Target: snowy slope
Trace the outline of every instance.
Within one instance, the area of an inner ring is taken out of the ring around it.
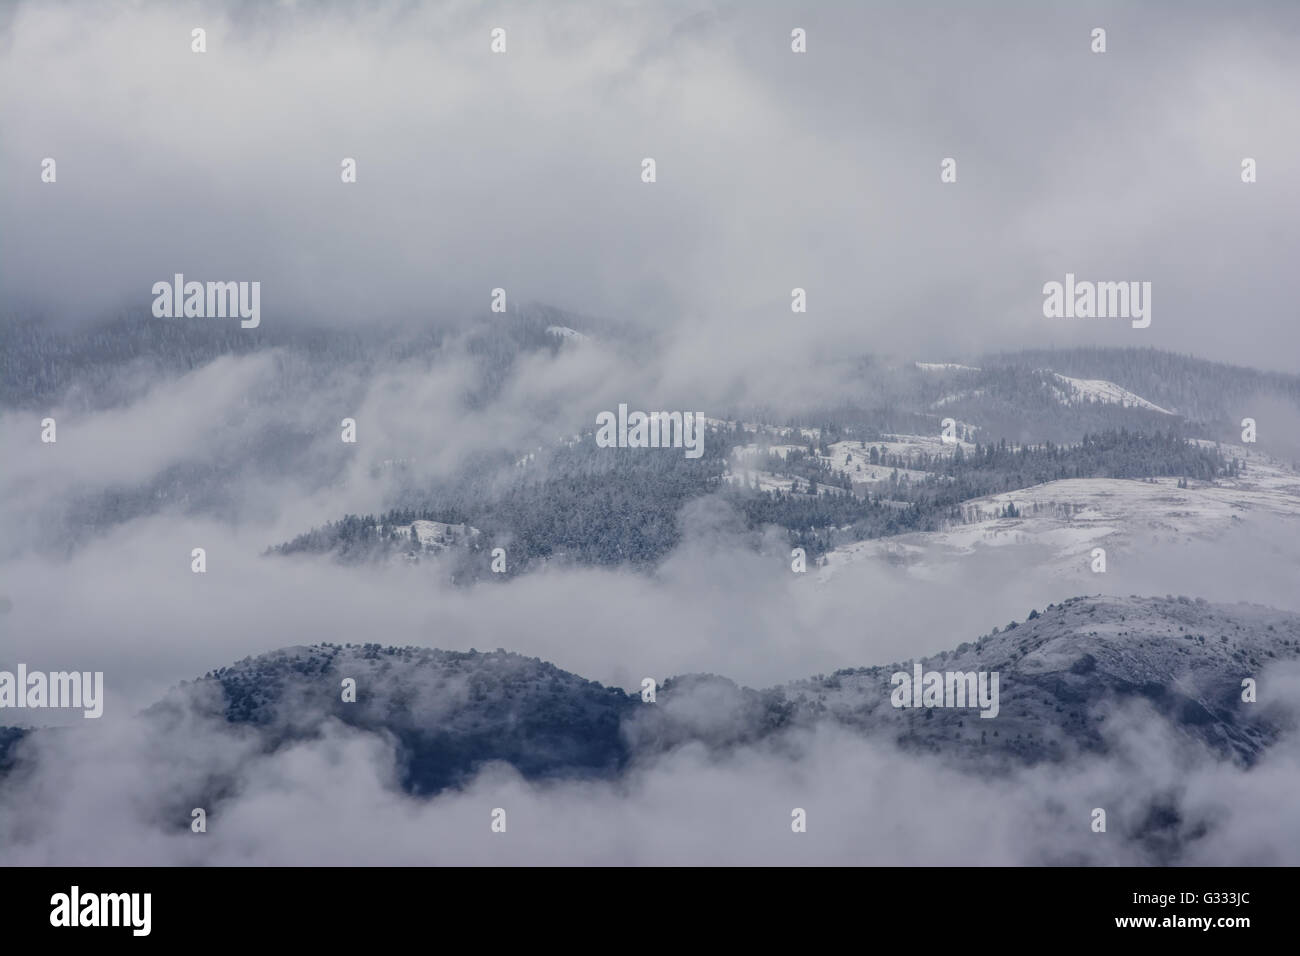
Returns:
[[[856,493],[873,492],[896,476],[899,481],[918,482],[932,475],[929,471],[873,464],[870,458],[873,448],[878,456],[895,455],[905,458],[922,454],[950,456],[960,447],[970,453],[976,446],[968,441],[945,442],[938,435],[887,435],[884,440],[869,442],[850,440],[835,442],[821,449],[818,459],[836,474],[850,478]],[[758,467],[764,455],[770,453],[784,459],[793,451],[807,452],[807,445],[750,443],[734,449],[728,472],[723,480],[749,485],[755,482],[762,491],[790,491],[792,479],[782,473],[763,470]],[[769,435],[788,437],[792,429],[767,430],[765,426],[745,426],[747,431],[756,428]],[[823,485],[826,493],[842,493],[842,489]],[[816,429],[802,429],[806,433],[816,433]]]
[[[1053,377],[1065,387],[1057,392],[1063,404],[1092,401],[1154,411],[1170,415],[1174,413],[1150,402],[1112,382],[1096,379],[1083,379],[1073,378],[1052,372]]]
[[[408,524],[388,526],[380,524],[375,526],[375,535],[381,537],[386,535],[391,531],[397,531],[404,539],[413,536],[410,553],[414,554],[418,544],[418,551],[426,553],[443,553],[455,548],[472,547],[481,534],[480,530],[466,524],[457,524],[421,519]],[[400,556],[394,555],[393,560],[398,561]]]
[[[417,520],[409,526],[415,534],[421,547],[427,550],[440,550],[469,540],[479,535],[479,530],[464,524],[450,524],[442,522],[426,520]]]
[[[551,325],[545,328],[546,333],[562,338],[575,341],[582,341],[586,340],[590,337],[566,326]]]
[[[936,532],[925,532],[846,544],[830,552],[818,578],[825,583],[850,563],[873,560],[908,566],[913,574],[924,579],[938,572],[941,565],[950,560],[977,560],[986,549],[1011,546],[1039,546],[1048,556],[1045,567],[1056,574],[1069,575],[1088,569],[1095,546],[1122,553],[1138,542],[1184,542],[1195,538],[1211,540],[1226,531],[1235,520],[1251,515],[1290,521],[1300,520],[1300,475],[1278,462],[1253,452],[1240,478],[1190,483],[1190,488],[1178,489],[1178,479],[1068,479],[976,499],[962,506],[967,521]],[[1224,445],[1224,454],[1245,457],[1247,450]],[[1010,503],[1020,512],[1020,517],[1002,517]]]

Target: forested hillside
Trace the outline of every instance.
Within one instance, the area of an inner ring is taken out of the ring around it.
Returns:
[[[921,481],[891,481],[878,493],[855,494],[809,482],[799,492],[765,491],[719,481],[733,444],[752,437],[735,430],[712,429],[707,436],[705,457],[689,460],[676,451],[598,449],[590,438],[555,450],[535,481],[528,471],[503,493],[468,476],[423,506],[362,516],[348,515],[271,549],[274,554],[331,553],[347,561],[389,560],[414,550],[407,530],[416,519],[469,524],[485,533],[472,554],[454,554],[453,572],[459,579],[483,577],[492,547],[508,547],[510,574],[519,573],[540,561],[557,559],[579,564],[651,566],[667,554],[680,539],[677,515],[685,501],[715,493],[741,513],[757,544],[762,529],[772,524],[786,530],[790,542],[815,557],[839,543],[940,527],[946,521],[961,520],[960,504],[973,498],[1065,478],[1138,478],[1173,476],[1207,480],[1236,473],[1237,463],[1171,433],[1106,432],[1073,445],[978,445],[967,455],[959,445],[953,454],[877,455],[884,467],[928,473]],[[789,466],[798,473],[806,460],[795,454]]]
[[[1237,419],[1260,395],[1300,404],[1300,380],[1151,350],[1076,349],[991,355],[980,367],[915,363],[861,355],[842,398],[818,408],[727,408],[730,419],[709,431],[704,458],[596,449],[590,439],[535,451],[478,438],[448,475],[416,477],[398,448],[371,451],[370,474],[386,470],[383,490],[367,515],[319,516],[323,524],[273,549],[280,553],[330,552],[350,561],[426,556],[411,544],[411,521],[467,522],[484,532],[472,550],[448,555],[451,576],[475,578],[493,547],[507,547],[512,576],[542,561],[652,566],[678,542],[677,512],[689,500],[716,493],[737,509],[752,532],[774,524],[814,556],[844,541],[938,528],[972,498],[1060,478],[1177,476],[1204,480],[1232,472],[1234,464],[1184,441],[1191,437],[1238,441]],[[41,413],[55,404],[76,414],[130,405],[168,381],[210,367],[221,356],[265,354],[274,371],[243,397],[237,422],[200,456],[167,460],[140,481],[74,484],[54,507],[23,513],[31,538],[41,549],[63,554],[133,518],[170,511],[234,522],[249,517],[235,487],[291,473],[305,493],[342,483],[356,456],[338,442],[338,416],[318,414],[317,406],[348,409],[364,406],[372,381],[394,366],[470,368],[451,411],[486,414],[515,379],[521,356],[554,357],[592,337],[619,353],[645,346],[645,333],[539,305],[500,315],[418,326],[329,329],[284,322],[247,330],[221,324],[123,316],[105,324],[63,329],[12,317],[0,321],[0,406]],[[883,446],[890,435],[937,436],[949,417],[972,443],[954,454],[890,453]],[[839,442],[864,451],[882,442],[875,465],[899,473],[864,487]],[[1265,418],[1258,447],[1284,452],[1289,429]],[[752,445],[745,473],[731,474],[736,450]],[[777,478],[761,487],[752,471]]]

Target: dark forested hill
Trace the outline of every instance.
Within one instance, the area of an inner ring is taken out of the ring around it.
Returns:
[[[1026,619],[919,662],[925,671],[999,673],[997,716],[983,719],[976,708],[892,706],[891,674],[913,671],[914,661],[842,670],[762,690],[747,689],[716,675],[691,675],[665,680],[651,704],[636,694],[599,685],[539,660],[505,652],[453,652],[372,644],[295,647],[240,661],[177,689],[142,715],[152,734],[191,733],[196,717],[215,719],[260,741],[257,752],[266,753],[315,736],[332,720],[392,742],[396,782],[408,793],[426,795],[464,784],[479,769],[499,760],[531,779],[619,776],[629,765],[688,744],[719,751],[784,739],[787,731],[828,722],[872,741],[941,757],[970,774],[999,774],[1012,767],[1064,761],[1085,753],[1105,760],[1114,741],[1109,727],[1125,707],[1135,707],[1201,751],[1248,768],[1272,745],[1290,712],[1268,677],[1271,668],[1300,659],[1300,615],[1252,605],[1221,605],[1173,596],[1162,598],[1079,597],[1030,613]],[[0,729],[0,773],[39,757],[39,748],[13,747],[20,734]],[[1158,832],[1162,853],[1175,859],[1182,841],[1197,838],[1193,824],[1169,834],[1166,814]],[[201,762],[192,768],[197,793],[226,792]],[[1258,701],[1242,700],[1245,679],[1258,681]],[[1139,813],[1131,835],[1154,839]],[[355,703],[343,700],[344,681],[355,680]],[[81,733],[76,729],[28,733],[36,743],[44,733]]]

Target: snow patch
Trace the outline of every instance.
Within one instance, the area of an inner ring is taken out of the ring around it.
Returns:
[[[545,329],[546,333],[567,339],[581,341],[589,339],[589,336],[571,328],[564,326],[551,325]]]
[[[1057,392],[1063,404],[1092,401],[1150,410],[1169,415],[1176,414],[1148,401],[1114,383],[1104,380],[1081,379],[1073,378],[1052,372],[1053,376],[1067,387],[1068,393]]]

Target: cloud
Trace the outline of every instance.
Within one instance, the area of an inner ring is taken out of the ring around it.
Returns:
[[[958,352],[1024,344],[1151,344],[1274,368],[1299,342],[1272,318],[1290,307],[1286,211],[1298,200],[1295,129],[1277,120],[1300,107],[1293,48],[1300,13],[1274,6],[1255,18],[1209,7],[1100,5],[1088,14],[1030,6],[934,13],[908,5],[672,4],[492,5],[378,3],[361,12],[337,5],[18,5],[0,32],[7,51],[0,74],[5,120],[0,275],[13,303],[66,319],[149,307],[151,283],[172,274],[262,281],[265,323],[301,318],[362,327],[380,317],[422,321],[485,309],[491,288],[664,331],[679,375],[781,379],[820,348]],[[1046,322],[1040,286],[1065,274],[1153,281],[1154,323],[1138,343],[1127,324]],[[1248,187],[1238,178],[1242,156],[1258,159],[1261,181]],[[796,22],[809,32],[808,53],[790,53],[789,32]],[[60,163],[57,185],[39,182],[39,161],[49,155]],[[1109,28],[1109,52],[1088,52],[1094,24]],[[939,159],[958,159],[958,183],[938,183]],[[491,27],[508,29],[508,53],[489,52]],[[791,315],[789,293],[806,287],[810,312]],[[208,53],[190,53],[190,29],[208,29]],[[343,157],[358,160],[358,183],[338,181]],[[658,182],[640,182],[642,157],[658,160]]]
[[[12,865],[487,864],[989,865],[1202,863],[1293,864],[1300,858],[1300,831],[1277,828],[1300,772],[1294,728],[1251,771],[1219,762],[1178,736],[1153,714],[1140,709],[1112,714],[1110,754],[983,777],[944,768],[939,758],[903,753],[887,742],[864,740],[827,724],[767,742],[715,752],[693,743],[636,763],[618,780],[527,782],[507,765],[488,765],[463,788],[427,800],[405,796],[396,788],[392,743],[328,721],[317,737],[265,754],[225,723],[120,721],[97,733],[67,733],[33,742],[27,756],[38,762],[0,787],[0,843]],[[1178,811],[1171,828],[1150,827],[1152,805]],[[208,832],[190,833],[191,804],[205,807]],[[1093,807],[1107,809],[1107,833],[1090,830]],[[807,812],[807,833],[795,835],[790,826],[794,808]],[[506,810],[506,833],[491,832],[492,811]],[[1178,840],[1186,855],[1167,855]]]

